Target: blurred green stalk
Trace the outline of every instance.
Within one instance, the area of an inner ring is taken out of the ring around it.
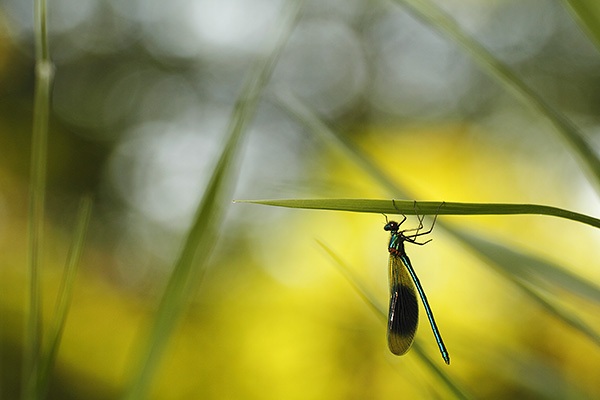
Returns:
[[[243,136],[255,115],[265,87],[269,81],[274,68],[286,42],[296,24],[300,11],[301,1],[293,0],[287,6],[280,21],[282,26],[278,31],[271,53],[266,57],[260,57],[249,72],[231,115],[227,132],[227,140],[197,210],[183,247],[158,306],[148,337],[136,366],[136,371],[125,398],[130,400],[147,398],[161,360],[173,332],[191,296],[198,287],[205,272],[205,266],[218,237],[226,206],[230,203],[238,169],[238,162]]]
[[[22,377],[22,399],[31,400],[36,398],[36,392],[39,379],[39,365],[42,336],[42,317],[40,271],[41,265],[41,255],[43,244],[44,210],[46,183],[47,142],[50,94],[53,75],[53,67],[49,58],[47,31],[47,5],[45,0],[35,0],[35,41],[36,57],[34,105],[30,178],[27,270],[29,274],[28,317],[25,330]]]
[[[378,320],[382,322],[387,326],[388,320],[387,309],[377,301],[375,296],[362,284],[360,280],[349,266],[329,247],[324,243],[317,239],[316,241],[335,262],[335,265],[357,293],[375,314],[378,318]],[[430,373],[434,376],[439,379],[439,381],[454,398],[464,400],[472,399],[474,398],[463,386],[458,380],[450,376],[446,370],[439,367],[423,349],[420,345],[418,337],[413,344],[412,349]]]
[[[92,199],[89,195],[83,197],[80,201],[75,232],[67,260],[66,266],[58,293],[56,305],[56,311],[48,339],[48,347],[40,359],[38,394],[39,399],[44,398],[48,389],[51,373],[56,361],[68,313],[70,307],[79,265],[91,216],[92,206]]]
[[[600,346],[600,334],[573,313],[566,310],[553,299],[542,295],[543,290],[555,292],[557,287],[576,295],[600,302],[600,289],[596,286],[561,267],[547,261],[540,257],[533,257],[521,252],[512,250],[512,246],[498,244],[497,240],[486,239],[480,234],[474,236],[454,227],[439,221],[437,227],[446,231],[456,238],[474,254],[485,260],[487,264],[518,287],[528,296],[548,312],[590,339]],[[339,151],[377,181],[393,195],[408,198],[414,197],[408,191],[396,183],[361,150],[326,126],[306,105],[289,93],[279,93],[276,99],[312,133],[332,148]],[[549,206],[526,204],[460,203],[444,202],[444,206],[440,208],[440,202],[418,201],[418,214],[492,215],[521,214],[544,214],[569,219],[600,228],[600,220],[591,216]],[[246,202],[286,207],[395,214],[399,212],[407,214],[416,214],[415,201],[388,200],[354,199],[287,199],[280,200],[246,201]]]
[[[451,40],[463,50],[481,70],[494,79],[510,93],[551,122],[564,141],[571,146],[573,153],[577,154],[585,169],[591,176],[591,180],[596,191],[600,194],[600,158],[592,141],[564,114],[547,102],[545,98],[530,87],[507,65],[494,56],[490,51],[462,29],[454,19],[434,3],[428,0],[394,0],[412,15],[434,30],[440,33],[441,37]],[[580,0],[580,4],[587,2]]]
[[[600,50],[600,3],[596,0],[562,0],[564,6],[572,13],[574,18],[578,23],[582,29],[588,36],[597,49]]]

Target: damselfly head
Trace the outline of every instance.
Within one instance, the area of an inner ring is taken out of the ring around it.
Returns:
[[[399,224],[395,221],[390,221],[384,226],[384,230],[386,231],[397,232],[399,229]]]

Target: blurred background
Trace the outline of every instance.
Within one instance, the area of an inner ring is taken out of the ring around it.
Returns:
[[[51,106],[43,279],[44,318],[50,320],[73,231],[79,196],[90,191],[96,199],[88,239],[48,398],[57,399],[113,399],[126,388],[138,348],[224,142],[232,109],[252,60],[268,51],[286,2],[275,0],[54,0],[49,2],[50,51],[56,70]],[[578,160],[546,120],[509,95],[452,43],[409,15],[395,3],[361,0],[307,0],[246,139],[234,199],[303,198],[391,198],[389,193],[339,151],[325,145],[270,96],[281,90],[298,96],[331,127],[420,200],[483,202],[540,203],[600,216],[598,196]],[[449,392],[412,351],[399,358],[388,352],[385,328],[314,239],[322,240],[348,264],[385,308],[387,304],[387,234],[383,215],[285,209],[232,203],[204,280],[170,343],[152,389],[153,399],[329,399],[448,398]],[[442,229],[433,231],[429,245],[407,247],[453,361],[445,367],[423,313],[416,338],[426,354],[476,398],[584,399],[600,397],[600,348],[588,337],[562,322]],[[18,397],[25,314],[28,186],[34,85],[33,1],[3,0],[0,4],[0,355],[0,398]],[[600,146],[600,54],[563,3],[549,0],[437,1],[438,4],[547,100],[572,119]],[[600,284],[598,257],[600,234],[590,226],[543,216],[441,216],[440,221],[557,265],[596,287]],[[555,287],[544,292],[577,318],[600,331],[600,306],[597,297]]]

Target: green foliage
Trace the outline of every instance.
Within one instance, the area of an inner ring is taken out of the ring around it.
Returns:
[[[283,26],[273,50],[267,57],[259,60],[250,72],[230,118],[226,141],[203,197],[197,208],[193,222],[161,299],[139,359],[134,362],[135,373],[127,394],[127,399],[142,399],[147,397],[168,341],[192,294],[202,280],[207,260],[216,242],[226,206],[230,199],[238,170],[238,158],[243,146],[244,135],[256,112],[260,100],[281,52],[299,16],[299,2],[294,2],[282,20]],[[41,291],[40,276],[43,233],[49,106],[53,75],[46,30],[46,0],[36,0],[36,78],[31,160],[31,171],[28,264],[29,278],[29,319],[26,326],[23,371],[23,399],[43,398],[57,354],[68,311],[91,210],[91,200],[85,197],[81,204],[74,239],[58,298],[56,315],[48,340],[48,351],[42,354]],[[600,345],[600,336],[590,326],[562,308],[548,292],[556,287],[600,304],[600,289],[558,266],[536,256],[530,256],[511,247],[440,223],[440,228],[448,232],[545,310]],[[461,29],[459,25],[432,3],[424,1],[396,0],[407,10],[445,37],[453,41],[502,87],[548,119],[590,173],[592,184],[600,188],[600,159],[589,141],[577,126],[524,83],[517,74]],[[600,220],[591,216],[545,205],[520,204],[433,202],[406,200],[402,201],[359,199],[291,199],[247,201],[258,204],[298,208],[391,214],[490,215],[540,214],[560,217],[600,228]],[[277,101],[311,132],[329,146],[344,154],[389,192],[390,196],[417,197],[395,182],[358,147],[329,128],[311,110],[292,95],[277,93]],[[600,10],[594,1],[568,0],[569,4],[596,45],[600,47]],[[414,349],[428,369],[456,398],[469,398],[456,379],[441,369],[427,356],[416,341]],[[325,245],[320,243],[337,263],[341,271],[382,321],[387,317],[385,311],[337,255]]]
[[[38,386],[40,370],[40,354],[42,343],[42,319],[41,296],[41,251],[43,243],[43,223],[45,215],[44,210],[46,183],[46,167],[48,140],[48,126],[50,95],[53,76],[53,68],[49,58],[46,24],[47,17],[45,0],[39,0],[35,2],[36,30],[36,59],[34,107],[30,178],[28,252],[28,270],[30,283],[29,290],[29,314],[26,328],[23,361],[22,383],[23,399],[35,399]]]
[[[576,19],[595,45],[600,51],[600,4],[594,0],[564,0],[575,15]]]
[[[38,398],[43,398],[47,391],[50,379],[51,372],[55,364],[66,322],[69,309],[71,305],[76,278],[78,270],[92,211],[92,200],[90,196],[85,196],[81,199],[78,214],[77,221],[72,244],[67,261],[56,304],[56,310],[48,341],[47,349],[41,361],[41,365],[38,389]]]
[[[317,240],[318,243],[335,262],[336,267],[344,276],[358,294],[365,302],[383,324],[387,326],[387,320],[388,316],[385,307],[379,301],[375,300],[376,297],[367,289],[355,275],[351,268],[347,266],[341,258],[323,242]],[[438,378],[440,383],[445,386],[454,397],[458,399],[468,399],[473,398],[459,383],[435,362],[423,351],[419,343],[419,339],[417,337],[412,346],[413,349],[421,361],[432,375]]]
[[[526,105],[540,113],[552,123],[565,142],[570,146],[574,154],[578,156],[586,170],[591,174],[593,183],[597,191],[600,190],[600,159],[591,142],[583,133],[569,118],[554,107],[530,87],[508,66],[497,58],[488,50],[476,40],[469,35],[447,14],[433,3],[427,0],[395,0],[399,4],[416,17],[446,38],[453,41],[459,47],[486,73],[493,78],[509,93],[516,96]],[[593,26],[597,29],[598,6],[592,7],[590,2],[582,12],[589,11],[594,8],[595,13],[590,13],[595,17],[586,17],[587,27]],[[586,2],[578,2],[580,10]]]
[[[542,294],[543,286],[549,283],[598,302],[598,288],[573,274],[538,257],[532,257],[491,240],[470,234],[439,222],[440,227],[455,237],[517,287],[527,296],[549,313],[589,338],[598,345],[600,337],[596,331],[576,316],[566,311],[550,297]],[[600,162],[596,153],[587,139],[572,122],[521,81],[513,71],[494,57],[490,52],[462,31],[450,17],[430,3],[398,0],[416,16],[446,37],[455,41],[485,71],[510,92],[516,95],[532,108],[536,109],[552,122],[559,132],[592,173],[592,183],[600,188]],[[441,202],[403,201],[354,199],[287,199],[283,200],[259,200],[250,202],[267,205],[314,209],[383,213],[475,215],[490,214],[545,214],[573,220],[600,228],[600,220],[591,216],[545,205],[519,204],[482,204],[445,202],[440,208]],[[413,198],[406,189],[397,184],[356,146],[336,133],[320,120],[312,110],[291,94],[281,92],[276,95],[276,101],[302,124],[316,137],[336,151],[343,154],[393,195],[400,195],[405,198]],[[372,308],[372,301],[363,295]]]
[[[237,173],[237,159],[241,150],[243,137],[249,124],[255,115],[263,91],[270,79],[273,70],[284,46],[295,25],[300,9],[298,1],[284,13],[282,31],[278,34],[276,43],[269,56],[259,60],[249,74],[231,115],[227,136],[227,141],[197,210],[191,227],[185,239],[185,243],[172,272],[159,304],[141,357],[136,366],[137,371],[126,396],[129,400],[146,398],[168,341],[193,292],[197,289],[205,271],[205,266],[219,233],[219,227],[224,216],[225,204],[230,200]]]
[[[282,199],[278,200],[266,200],[236,201],[242,203],[250,203],[293,208],[314,209],[391,214],[446,215],[546,215],[559,217],[586,224],[600,228],[600,220],[590,216],[551,206],[528,204],[471,203],[423,201],[362,199]]]

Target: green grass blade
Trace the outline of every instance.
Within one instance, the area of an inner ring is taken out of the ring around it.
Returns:
[[[279,200],[236,200],[240,203],[248,203],[293,208],[362,212],[388,214],[407,214],[432,215],[436,214],[441,215],[517,215],[534,214],[553,216],[567,219],[600,228],[600,219],[583,214],[551,206],[528,204],[482,203],[468,203],[424,201],[417,202],[404,200],[396,200],[358,199],[281,199]]]
[[[22,375],[22,399],[31,400],[36,398],[36,392],[39,381],[39,365],[42,337],[41,276],[41,255],[43,244],[43,228],[46,182],[46,169],[50,94],[53,77],[53,67],[49,58],[48,42],[46,25],[47,9],[45,0],[36,0],[35,5],[35,38],[36,58],[34,104],[30,178],[27,268],[29,276],[29,291],[27,300],[28,317],[25,329]]]
[[[125,399],[146,399],[156,371],[169,339],[193,291],[198,287],[204,273],[206,263],[219,233],[219,227],[224,216],[225,206],[231,197],[237,172],[236,164],[241,145],[242,137],[255,114],[263,91],[269,80],[275,65],[288,38],[296,23],[300,10],[300,2],[293,2],[285,11],[281,20],[282,28],[278,33],[277,40],[270,55],[258,61],[246,80],[231,117],[227,135],[228,139],[195,215],[194,221],[160,302],[146,345],[138,365],[138,370],[134,377]]]
[[[409,198],[414,197],[404,188],[397,184],[383,171],[362,151],[347,140],[338,135],[328,127],[303,103],[298,98],[291,95],[278,93],[276,98],[280,104],[315,136],[332,148],[341,152],[370,175],[391,194]],[[520,278],[535,286],[548,282],[580,296],[584,296],[593,300],[597,299],[597,289],[587,282],[563,269],[554,268],[550,263],[533,261],[521,253],[522,260],[527,260],[527,274],[521,274]],[[356,200],[350,200],[350,204],[344,204],[345,199],[339,204],[326,204],[323,208],[340,210],[385,213],[394,214],[398,212],[389,199],[377,205],[370,201]],[[494,249],[484,246],[471,247],[475,254],[496,262],[513,258],[515,253],[510,246],[497,245]],[[595,218],[563,210],[551,208],[546,210],[539,210],[556,216],[569,217],[594,226],[598,226],[598,222]],[[438,211],[439,202],[430,204],[428,208],[424,202],[419,202],[419,214],[432,214]],[[414,214],[414,202],[396,202],[396,207],[406,214]],[[437,228],[444,230],[464,243],[455,230],[438,219]],[[295,206],[303,205],[304,200],[293,200],[284,206],[290,207],[293,202]],[[484,208],[489,205],[484,206],[473,212],[479,214],[486,212]],[[561,318],[563,322],[572,326],[577,325]],[[524,290],[525,294],[532,296],[532,290]],[[508,208],[502,212],[515,212]],[[561,314],[553,313],[559,319]],[[456,209],[459,213],[467,210]],[[533,300],[539,303],[537,296]]]
[[[340,152],[383,186],[388,192],[400,197],[409,198],[407,191],[402,188],[365,156],[363,152],[358,149],[345,139],[338,135],[321,121],[314,112],[295,96],[288,91],[279,90],[271,96],[276,103],[303,125],[306,129],[332,149]]]
[[[532,283],[551,291],[556,288],[560,288],[570,293],[587,299],[600,304],[600,288],[588,281],[564,270],[563,268],[545,260],[506,248],[506,247],[486,239],[478,234],[472,234],[452,227],[452,234],[473,250],[488,262],[494,265],[499,266],[510,275],[524,281]]]
[[[77,274],[91,215],[93,201],[90,196],[84,196],[80,201],[74,238],[70,250],[58,295],[56,307],[56,312],[48,340],[48,349],[40,363],[40,382],[38,390],[38,398],[44,398],[47,391],[51,372],[54,366],[57,356],[73,294]]]
[[[574,16],[574,18],[579,24],[584,32],[589,36],[591,40],[600,51],[600,3],[596,0],[562,0]]]
[[[553,287],[560,287],[573,294],[587,298],[600,304],[600,288],[587,281],[568,272],[562,268],[544,260],[517,252],[506,247],[485,239],[480,235],[469,235],[456,229],[444,225],[444,229],[482,255],[488,260],[521,279],[549,289]],[[557,216],[582,222],[598,227],[598,220],[588,216],[557,208],[545,206],[508,204],[491,204],[459,203],[445,202],[441,208],[439,202],[417,202],[417,211],[419,215],[449,214],[460,215],[542,214]],[[415,214],[415,201],[400,201],[361,199],[285,199],[279,200],[238,201],[243,202],[294,208],[363,212],[387,214],[398,214],[398,210],[405,214]],[[394,208],[394,203],[398,209]]]
[[[548,297],[543,295],[529,284],[520,279],[520,274],[516,270],[515,266],[510,263],[515,260],[505,258],[505,252],[498,252],[498,246],[481,239],[475,235],[468,234],[455,230],[455,234],[466,244],[472,248],[479,257],[483,259],[492,267],[516,285],[545,310],[586,336],[600,347],[600,335],[591,327],[571,312],[565,310],[557,303]],[[599,296],[597,287],[595,290],[595,296]],[[523,258],[520,254],[517,258],[521,259]]]
[[[358,294],[362,298],[375,314],[382,323],[387,327],[387,312],[385,307],[375,300],[375,298],[360,282],[351,269],[343,261],[337,254],[321,241],[317,240],[317,242],[334,261],[337,268],[348,281]],[[456,380],[448,375],[448,373],[432,360],[423,350],[416,339],[411,349],[417,354],[419,358],[433,375],[437,377],[450,391],[458,399],[468,399],[472,398],[456,381]]]
[[[431,360],[433,359],[427,355],[420,344],[420,340],[416,339],[415,340],[412,346],[412,351],[414,351],[418,354],[420,359],[430,372],[435,376],[448,388],[455,398],[464,400],[475,399],[466,389],[447,373],[443,367],[441,369],[440,365],[444,365]],[[383,322],[387,325],[387,321]]]
[[[492,53],[461,29],[459,25],[445,12],[430,1],[426,0],[394,0],[414,16],[433,29],[440,33],[442,37],[448,38],[455,42],[482,70],[495,79],[512,94],[521,100],[530,107],[538,111],[550,121],[562,137],[572,148],[582,161],[585,168],[594,179],[594,188],[600,192],[600,159],[592,143],[579,129],[573,122],[548,103],[545,99],[527,85],[505,64],[493,56]]]
[[[335,262],[338,269],[349,282],[363,300],[379,318],[385,322],[387,321],[387,313],[384,308],[366,288],[361,283],[356,277],[352,271],[335,252],[320,240],[316,239],[317,242]]]

